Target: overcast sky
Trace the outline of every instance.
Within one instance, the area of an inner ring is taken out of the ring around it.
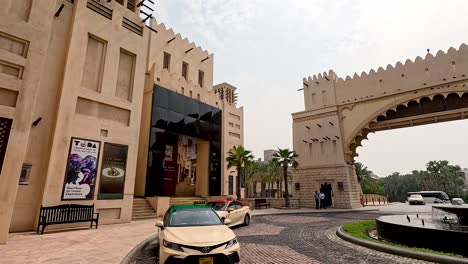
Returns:
[[[452,46],[458,49],[461,44],[468,42],[468,0],[437,1],[427,0],[391,0],[387,1],[365,0],[334,1],[294,0],[156,0],[156,19],[215,55],[214,74],[215,84],[225,81],[237,86],[239,95],[239,105],[244,106],[245,126],[245,147],[254,151],[256,157],[263,157],[263,149],[292,147],[292,122],[291,113],[304,110],[303,93],[296,90],[302,87],[302,78],[332,69],[341,77],[391,64],[418,56],[424,57],[428,47],[434,55],[439,49],[446,50]],[[359,160],[380,176],[385,176],[395,172],[407,173],[414,169],[422,169],[429,160],[446,159],[463,167],[468,167],[468,121],[458,121],[405,129],[385,131],[369,135],[369,140],[363,142],[363,147],[358,148]]]

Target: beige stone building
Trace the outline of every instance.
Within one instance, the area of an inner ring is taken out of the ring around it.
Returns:
[[[314,192],[323,189],[329,199],[328,203],[338,208],[354,208],[360,206],[360,188],[353,165],[357,147],[361,146],[361,142],[366,139],[368,134],[380,131],[455,120],[466,119],[468,115],[468,45],[462,44],[459,49],[451,48],[446,52],[440,51],[435,55],[428,53],[424,59],[418,56],[413,60],[408,60],[367,72],[356,74],[352,77],[340,78],[332,71],[326,72],[303,79],[304,111],[292,114],[293,120],[293,139],[294,149],[298,154],[299,167],[295,172],[294,179],[296,186],[294,197],[301,199],[301,205],[312,206]]]
[[[0,243],[5,243],[9,232],[32,230],[36,228],[40,206],[50,206],[69,203],[94,204],[103,224],[131,222],[134,197],[175,196],[217,196],[231,194],[230,176],[236,177],[235,171],[226,169],[225,155],[233,145],[243,145],[243,109],[236,106],[236,87],[226,83],[213,86],[213,56],[154,20],[141,18],[139,2],[135,0],[52,0],[48,1],[18,0],[3,0],[0,12]],[[172,185],[165,180],[175,181]]]

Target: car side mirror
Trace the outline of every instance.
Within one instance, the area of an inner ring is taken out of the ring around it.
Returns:
[[[235,210],[233,209],[235,208],[228,208],[227,212],[228,210],[228,214],[229,213]]]
[[[157,221],[156,222],[155,226],[159,228],[164,229],[164,225],[163,221],[159,221],[161,220]]]
[[[231,220],[226,218],[225,220],[224,218],[224,224],[227,225],[231,224]]]

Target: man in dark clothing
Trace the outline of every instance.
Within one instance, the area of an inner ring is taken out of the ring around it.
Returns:
[[[320,198],[320,194],[316,191],[314,195],[316,210],[319,210],[319,204]]]

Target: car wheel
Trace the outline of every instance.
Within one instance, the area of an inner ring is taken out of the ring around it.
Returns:
[[[244,226],[248,226],[250,223],[250,217],[247,213],[244,218]]]

